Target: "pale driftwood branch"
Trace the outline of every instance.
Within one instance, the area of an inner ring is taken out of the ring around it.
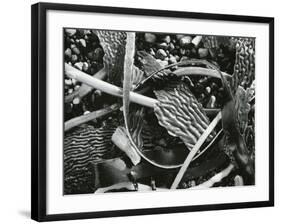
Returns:
[[[65,97],[65,102],[68,103],[72,102],[75,97],[79,97],[79,99],[81,99],[85,96],[90,92],[92,91],[93,87],[86,85],[88,84],[83,83],[79,89],[74,91],[74,92],[70,94]],[[106,75],[107,75],[106,70],[107,69],[103,68],[93,75],[93,77],[94,77],[101,80],[105,79]]]
[[[74,68],[70,65],[65,63],[65,72],[68,77],[73,78],[94,88],[97,89],[114,96],[123,97],[123,93],[122,89],[118,87],[98,79],[87,74],[79,70]],[[155,99],[151,98],[132,92],[130,92],[130,100],[135,103],[152,108],[154,108],[155,103],[159,102]]]
[[[100,117],[104,116],[120,108],[118,104],[114,104],[110,106],[96,111],[94,111],[90,113],[77,117],[76,117],[65,122],[65,131],[67,131],[74,127],[78,126],[79,125],[87,122],[97,118]]]
[[[72,67],[71,65],[65,64],[65,72],[68,77],[73,78],[79,81],[87,84],[87,85],[107,93],[118,97],[123,97],[123,89],[116,86],[103,81],[89,75],[77,69]],[[154,108],[155,104],[159,101],[156,99],[144,96],[140,94],[134,92],[130,92],[130,101],[138,104],[152,108]],[[204,109],[205,112],[209,115],[214,115],[221,111],[219,110],[221,109],[217,109],[213,108],[215,109]]]
[[[214,184],[222,181],[222,179],[228,176],[234,168],[234,166],[235,165],[231,164],[229,166],[220,172],[215,175],[205,182],[199,185],[189,188],[190,189],[199,189],[210,188],[215,185]]]
[[[213,130],[221,119],[222,115],[220,111],[210,124],[200,137],[188,155],[186,159],[180,169],[171,187],[171,189],[176,189],[188,167],[196,154],[202,145]]]

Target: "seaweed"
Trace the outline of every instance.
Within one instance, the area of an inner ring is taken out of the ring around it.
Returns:
[[[73,29],[71,36],[65,29],[65,95],[64,192],[68,194],[130,191],[163,190],[179,188],[203,188],[224,186],[255,185],[254,107],[255,99],[254,77],[255,73],[255,38],[184,35],[77,29]]]

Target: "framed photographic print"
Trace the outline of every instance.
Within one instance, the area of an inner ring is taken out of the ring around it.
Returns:
[[[138,215],[270,206],[274,205],[274,23],[274,18],[172,11],[45,3],[32,5],[32,219],[43,221]]]

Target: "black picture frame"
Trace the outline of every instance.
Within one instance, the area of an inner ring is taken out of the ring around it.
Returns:
[[[31,193],[32,197],[31,204],[31,218],[38,221],[46,221],[79,219],[124,216],[171,213],[214,210],[261,207],[274,206],[274,18],[268,17],[262,17],[201,13],[177,11],[169,11],[145,9],[109,7],[83,5],[44,3],[32,4],[31,30],[32,38],[31,51],[32,67],[32,109],[31,119],[32,121],[32,152],[31,159],[32,163],[31,170],[32,177],[31,188]],[[46,36],[46,14],[48,10],[57,10],[81,12],[96,13],[107,13],[116,14],[170,17],[213,20],[220,21],[249,22],[269,24],[269,106],[269,201],[263,201],[236,203],[219,204],[188,206],[152,208],[141,209],[121,210],[95,212],[60,214],[54,214],[50,215],[46,214],[46,129],[47,125],[46,114]]]

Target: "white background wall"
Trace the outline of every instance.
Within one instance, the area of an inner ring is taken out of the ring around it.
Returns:
[[[29,218],[30,212],[30,5],[37,1],[2,1],[1,7],[0,60],[0,149],[0,223],[35,223]],[[280,153],[279,149],[281,145],[280,136],[280,107],[277,96],[281,95],[280,80],[280,40],[280,8],[277,1],[254,1],[238,0],[234,1],[206,0],[197,1],[183,0],[161,1],[143,0],[139,1],[133,0],[121,0],[117,2],[113,0],[98,0],[94,1],[80,0],[72,0],[64,1],[59,1],[65,3],[89,4],[126,7],[132,7],[203,12],[233,14],[238,14],[275,17],[275,63],[275,94],[276,98],[275,109],[275,156],[276,164],[275,168],[276,190],[276,206],[272,208],[266,208],[203,212],[163,215],[111,218],[92,220],[61,222],[59,223],[98,223],[102,224],[113,223],[131,224],[148,223],[226,223],[266,223],[270,222],[277,223],[281,213],[280,185]]]

